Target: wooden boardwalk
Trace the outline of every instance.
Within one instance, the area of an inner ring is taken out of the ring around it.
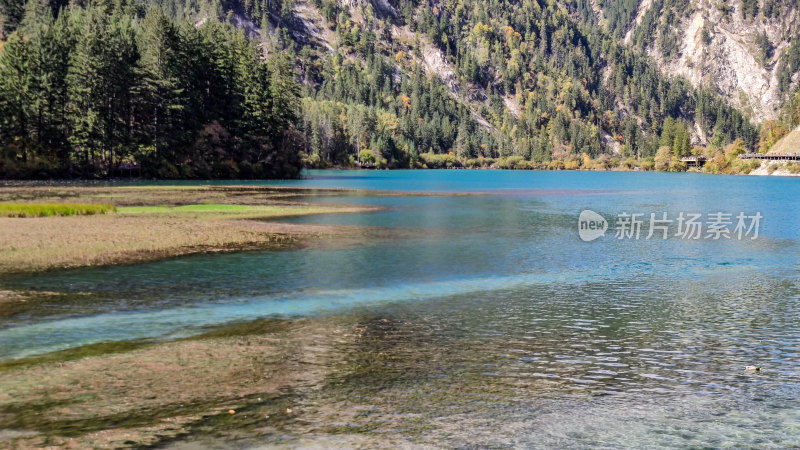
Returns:
[[[800,161],[800,153],[793,153],[767,153],[763,154],[759,153],[750,153],[740,154],[739,157],[741,159],[750,159],[769,160],[773,160],[777,161],[781,160],[792,161]]]
[[[790,152],[792,153],[744,153],[739,155],[738,158],[743,159],[752,159],[772,161],[800,161],[800,153]],[[703,156],[688,156],[681,158],[681,161],[685,163],[690,167],[701,167],[709,160]]]
[[[698,167],[702,166],[707,162],[707,158],[703,156],[688,156],[683,158],[682,156],[681,161],[687,164],[688,167]]]

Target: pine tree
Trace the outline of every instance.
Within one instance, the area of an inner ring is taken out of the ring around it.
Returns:
[[[667,117],[664,122],[662,129],[661,136],[659,143],[659,147],[668,147],[672,148],[675,141],[675,128],[676,126],[675,119],[671,117]]]
[[[679,121],[676,126],[675,129],[674,141],[672,147],[674,155],[680,158],[689,155],[691,150],[691,142],[690,137],[686,129],[686,125],[683,121]]]
[[[146,111],[147,120],[151,125],[145,127],[153,146],[153,156],[155,160],[165,159],[174,162],[171,145],[177,138],[174,133],[178,120],[177,116],[183,108],[181,95],[183,92],[178,75],[179,54],[176,47],[179,41],[178,32],[160,8],[150,8],[146,14],[139,37],[138,47],[141,51],[142,83],[139,93],[143,107]]]
[[[66,15],[55,19],[48,13],[37,18],[38,23],[27,22],[26,28],[31,32],[30,43],[31,50],[30,65],[33,86],[31,102],[29,103],[35,123],[35,131],[31,136],[36,139],[38,148],[49,159],[58,160],[63,167],[68,165],[69,153],[67,111],[68,102],[66,77],[69,69],[69,61],[74,43],[67,22]],[[32,18],[26,15],[26,21]]]
[[[28,151],[31,144],[28,131],[29,123],[28,105],[30,104],[31,96],[30,44],[21,32],[16,32],[10,36],[0,53],[0,134],[5,148],[11,158],[15,158],[20,154],[22,161],[27,161]]]
[[[106,128],[104,124],[108,77],[104,48],[107,40],[107,17],[104,11],[88,9],[77,17],[78,31],[75,48],[72,53],[67,76],[68,113],[70,134],[69,141],[74,150],[81,154],[83,171],[86,176],[96,164],[97,151],[103,145]]]

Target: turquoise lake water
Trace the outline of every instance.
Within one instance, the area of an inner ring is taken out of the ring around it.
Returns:
[[[151,338],[167,339],[199,333],[212,326],[266,317],[353,321],[370,325],[376,333],[368,345],[393,352],[397,362],[381,380],[347,377],[348,388],[322,394],[313,401],[338,406],[360,401],[387,414],[422,414],[432,426],[424,429],[424,444],[451,446],[603,446],[788,447],[800,445],[800,179],[651,173],[458,171],[308,171],[302,180],[250,183],[305,187],[408,191],[407,195],[385,196],[353,191],[307,201],[383,206],[378,212],[297,217],[291,222],[378,227],[396,231],[352,245],[192,256],[138,265],[59,271],[0,279],[0,288],[64,292],[71,301],[36,302],[36,306],[0,320],[0,359],[20,357],[105,341]],[[738,213],[761,216],[757,238],[705,238],[709,213],[731,213],[733,231]],[[669,224],[669,239],[647,238],[651,212],[675,220],[681,214],[702,213],[703,235],[698,240],[677,238],[678,223]],[[610,222],[605,236],[588,243],[578,237],[578,215],[589,208]],[[641,213],[643,222],[640,239],[616,239],[614,227],[619,213]],[[331,348],[349,358],[364,348]],[[759,374],[744,371],[750,363],[764,366]],[[421,195],[417,192],[474,195]]]

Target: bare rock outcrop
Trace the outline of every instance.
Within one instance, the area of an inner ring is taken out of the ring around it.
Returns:
[[[667,73],[684,77],[695,86],[706,85],[713,86],[734,105],[756,122],[777,119],[785,96],[779,89],[778,72],[780,60],[800,29],[800,5],[787,2],[784,6],[784,13],[778,17],[766,18],[761,12],[755,17],[744,18],[740,10],[741,2],[727,2],[731,9],[726,12],[718,7],[718,2],[710,0],[694,0],[675,26],[679,38],[677,52],[667,59],[657,48],[654,37],[649,51]],[[771,55],[765,58],[757,40],[762,35],[766,36],[772,48]],[[642,0],[637,18],[628,34],[639,24],[638,18],[644,13],[643,6],[654,7],[651,0]]]

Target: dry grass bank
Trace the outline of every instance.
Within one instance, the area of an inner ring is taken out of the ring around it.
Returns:
[[[252,221],[218,219],[200,220],[190,217],[115,216],[110,216],[21,219],[0,218],[0,273],[26,272],[62,268],[141,262],[201,252],[280,248],[295,243],[298,238],[321,232],[312,227],[287,229],[279,225]]]
[[[334,232],[332,227],[289,225],[247,219],[273,220],[300,215],[364,211],[368,208],[345,206],[315,206],[292,198],[301,195],[332,195],[328,192],[300,192],[253,188],[165,187],[153,188],[5,187],[0,189],[0,199],[9,201],[36,202],[71,201],[111,203],[120,210],[117,214],[21,218],[0,217],[0,273],[26,272],[62,268],[140,262],[200,252],[279,248],[295,244],[302,238],[317,237]]]

